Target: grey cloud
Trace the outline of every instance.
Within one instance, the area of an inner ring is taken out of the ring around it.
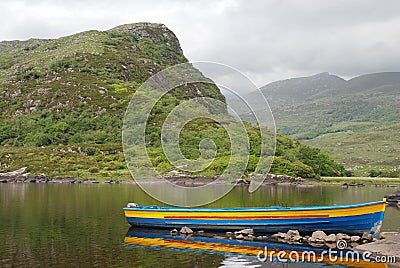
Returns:
[[[344,0],[330,1],[308,0],[265,1],[225,0],[218,1],[206,0],[201,1],[169,0],[134,1],[88,0],[73,1],[49,0],[9,1],[0,3],[0,39],[25,39],[33,37],[57,37],[91,29],[105,30],[118,24],[145,21],[165,23],[179,38],[186,56],[191,60],[205,60],[219,62],[233,66],[246,74],[260,86],[277,79],[308,75],[326,71],[346,77],[367,73],[385,71],[399,71],[400,57],[398,50],[400,46],[400,1],[355,0],[351,1]]]

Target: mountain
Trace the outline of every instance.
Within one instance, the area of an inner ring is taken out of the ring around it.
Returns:
[[[280,106],[299,102],[300,101],[304,101],[319,93],[336,85],[341,84],[345,82],[345,80],[337,76],[326,73],[322,73],[307,77],[294,78],[270,83],[260,89],[266,97],[268,101],[272,108]]]
[[[387,72],[363,75],[346,81],[336,76],[325,73],[307,77],[290,79],[271,83],[261,88],[261,90],[268,100],[274,115],[277,128],[280,133],[302,140],[306,143],[320,148],[332,154],[335,159],[360,175],[367,175],[375,169],[387,174],[396,175],[400,174],[399,165],[400,146],[390,141],[396,140],[394,133],[399,133],[400,129],[397,123],[400,116],[400,72]],[[264,107],[257,106],[256,110]],[[255,93],[249,93],[250,96]]]
[[[106,31],[92,30],[56,39],[32,39],[24,41],[0,41],[0,172],[12,171],[26,166],[33,176],[43,173],[49,176],[70,176],[84,178],[131,177],[126,166],[121,144],[122,120],[129,102],[141,84],[154,74],[170,66],[187,62],[176,36],[165,25],[148,23],[122,25]],[[153,164],[160,172],[167,173],[174,169],[162,150],[161,143],[161,128],[168,114],[178,105],[186,100],[196,97],[209,97],[225,103],[225,98],[214,84],[202,83],[195,83],[178,87],[167,94],[157,102],[150,114],[146,134],[147,153]],[[277,146],[278,156],[273,166],[273,172],[296,176],[315,177],[319,175],[339,175],[344,173],[344,168],[333,161],[328,155],[285,137],[279,135]],[[213,176],[224,171],[229,162],[230,148],[230,139],[222,125],[212,120],[202,118],[188,122],[180,134],[183,138],[179,140],[183,156],[195,160],[204,154],[199,149],[200,142],[206,138],[214,139],[217,150],[216,159],[201,175]],[[259,130],[247,124],[246,129],[252,134],[250,162],[245,172],[253,172],[260,156],[260,147],[257,143]],[[225,117],[225,122],[229,125],[238,124],[226,113],[226,106],[213,111]],[[198,70],[193,69],[192,74],[203,76]],[[322,168],[316,160],[326,164]]]

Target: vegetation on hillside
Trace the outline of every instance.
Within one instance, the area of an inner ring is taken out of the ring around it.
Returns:
[[[336,76],[325,73],[309,77],[291,79],[275,82],[261,88],[268,100],[274,115],[278,131],[293,138],[301,140],[305,143],[322,149],[328,152],[339,162],[356,175],[363,176],[399,176],[400,172],[399,160],[400,150],[399,142],[396,135],[400,130],[398,122],[400,115],[400,73],[381,73],[365,75],[346,81]]]
[[[44,174],[53,177],[106,178],[110,177],[129,178],[122,149],[121,138],[122,120],[129,101],[140,85],[153,74],[172,65],[187,62],[174,34],[163,25],[142,23],[138,24],[123,25],[105,32],[93,31],[84,32],[54,40],[37,40],[0,42],[0,110],[0,172],[10,171],[26,166],[32,175]],[[281,135],[277,135],[276,156],[272,165],[272,173],[306,177],[345,175],[344,168],[332,160],[327,154]],[[209,97],[224,102],[225,98],[214,84],[189,84],[176,89],[163,97],[152,110],[146,132],[147,149],[153,165],[161,172],[165,174],[175,169],[167,159],[160,146],[161,134],[160,129],[168,113],[176,106],[186,100],[195,97]],[[190,159],[196,159],[201,155],[212,157],[212,150],[203,152],[199,151],[199,142],[205,138],[213,139],[217,150],[216,157],[208,168],[195,174],[205,176],[212,176],[222,174],[230,160],[230,141],[223,127],[212,120],[202,118],[189,122],[181,132],[179,143],[183,154]],[[252,125],[245,124],[250,140],[250,157],[245,173],[253,173],[260,157],[271,157],[272,151],[267,155],[260,155],[260,131]],[[222,108],[221,113],[228,117],[226,110]],[[235,124],[232,119],[227,119],[228,123]]]

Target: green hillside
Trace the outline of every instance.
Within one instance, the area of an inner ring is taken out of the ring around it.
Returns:
[[[121,136],[122,122],[127,105],[139,86],[153,74],[172,65],[187,62],[176,36],[162,24],[139,23],[119,26],[107,31],[89,31],[52,40],[0,41],[0,145],[0,172],[7,172],[26,166],[31,175],[45,174],[52,177],[105,178],[113,177],[130,178],[122,151]],[[155,106],[150,115],[146,134],[147,150],[153,164],[161,172],[168,174],[173,168],[161,150],[161,127],[168,113],[182,101],[196,97],[208,97],[225,102],[225,98],[214,84],[197,83],[179,87],[164,96]],[[321,175],[344,175],[344,168],[336,163],[326,154],[283,136],[278,136],[277,151],[278,156],[274,162],[272,172],[307,177],[317,177]],[[229,138],[221,125],[206,119],[198,119],[187,124],[181,134],[180,146],[184,155],[191,160],[200,157],[199,142],[206,137],[214,140],[217,148],[216,158],[208,168],[197,175],[212,176],[223,173],[229,161],[230,149]],[[250,160],[245,173],[253,172],[260,157],[260,134],[257,128],[247,124],[246,128],[250,137]],[[220,107],[217,111],[226,117],[229,124],[236,124],[226,111],[226,107]]]
[[[395,134],[400,132],[398,121],[400,117],[400,73],[393,72],[364,75],[345,81],[332,75],[324,74],[308,77],[275,82],[261,88],[263,94],[267,97],[275,118],[277,127],[280,133],[302,140],[306,143],[329,152],[335,159],[350,169],[354,170],[357,175],[367,175],[376,170],[389,176],[399,174],[399,142]]]

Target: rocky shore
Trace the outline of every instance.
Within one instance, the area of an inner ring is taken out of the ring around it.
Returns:
[[[308,245],[312,247],[319,248],[323,247],[327,248],[343,250],[345,249],[363,252],[368,251],[372,253],[372,257],[381,256],[396,257],[396,263],[400,265],[400,233],[396,232],[382,232],[377,238],[373,238],[371,234],[365,233],[361,236],[352,236],[344,233],[332,234],[327,234],[324,232],[319,230],[314,232],[310,235],[302,236],[298,230],[290,230],[285,233],[279,233],[270,235],[255,235],[253,229],[245,229],[232,232],[226,232],[225,235],[212,234],[201,231],[195,231],[185,226],[180,229],[180,232],[176,229],[171,230],[170,233],[172,236],[176,236],[180,235],[185,238],[196,236],[210,237],[218,239],[233,239],[247,241],[255,241],[276,242],[295,245]]]
[[[33,176],[26,172],[26,167],[10,172],[4,173],[0,173],[0,183],[48,183],[71,184],[136,184],[136,181],[130,178],[115,178],[93,179],[78,177],[67,176],[65,177],[49,177],[45,174],[41,174]],[[339,183],[326,181],[322,179],[293,177],[285,175],[278,175],[270,173],[264,177],[263,185],[288,185],[298,187],[313,187],[318,184],[327,185],[342,185],[342,188],[357,187],[362,187],[367,185],[364,183]],[[205,185],[215,181],[218,177],[208,177],[194,176],[173,172],[171,172],[164,176],[160,176],[151,180],[146,180],[145,183],[164,183],[166,180],[177,185],[189,187],[195,187]],[[247,178],[241,179],[236,181],[230,180],[217,182],[220,184],[234,184],[238,187],[248,186],[253,178],[258,176],[254,174],[249,174]],[[398,183],[383,184],[381,183],[374,183],[372,184],[368,184],[376,187],[399,187]],[[388,199],[389,200],[400,203],[400,197],[398,192],[397,195],[390,195]],[[344,179],[348,180],[349,178]]]

